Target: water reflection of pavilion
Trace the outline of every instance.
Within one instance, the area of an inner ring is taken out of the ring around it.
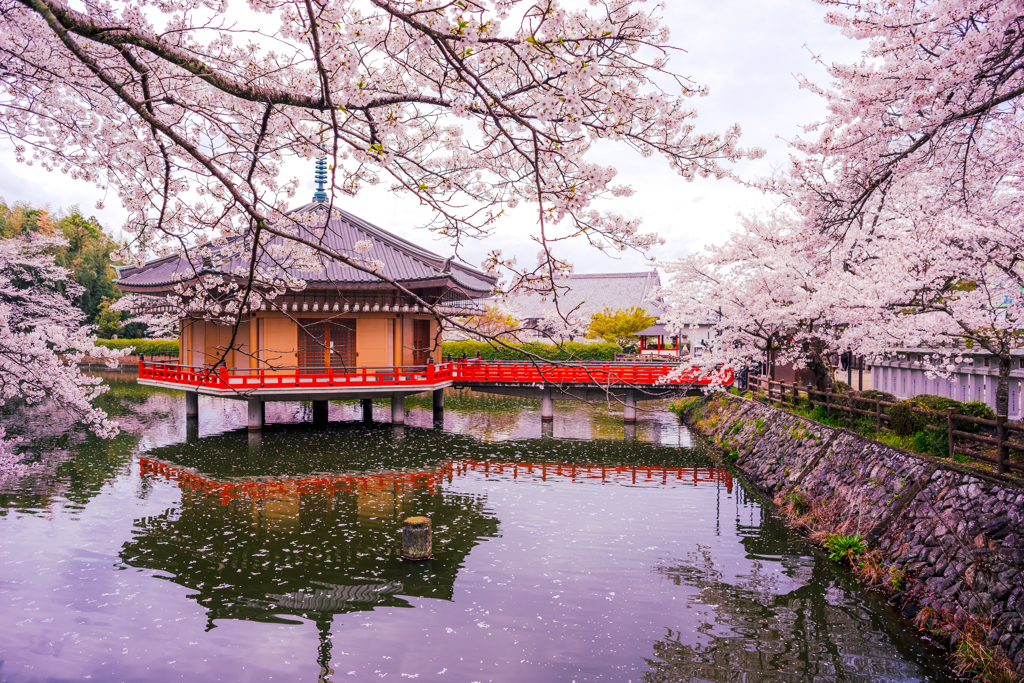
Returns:
[[[240,619],[294,624],[294,616],[315,621],[321,637],[318,655],[323,681],[330,670],[330,628],[334,615],[384,606],[410,606],[410,598],[452,599],[455,579],[467,554],[482,538],[495,536],[499,524],[478,496],[441,493],[437,472],[393,472],[281,481],[243,481],[221,482],[152,460],[142,460],[142,477],[162,476],[177,481],[181,489],[181,506],[136,521],[132,540],[123,546],[119,556],[124,565],[160,571],[170,580],[195,592],[192,597],[207,610],[209,629],[217,619]],[[430,516],[442,537],[435,547],[436,562],[417,564],[401,561],[398,520],[413,512]]]
[[[153,460],[141,460],[143,477],[160,476],[177,481],[182,490],[181,507],[136,521],[134,539],[123,547],[120,556],[124,564],[166,572],[171,580],[197,591],[196,599],[208,610],[210,620],[232,618],[279,622],[291,615],[319,620],[328,615],[381,606],[407,606],[409,597],[451,599],[456,574],[469,550],[482,538],[495,535],[498,523],[477,496],[441,494],[437,471],[359,474],[280,481],[240,481],[222,482]],[[445,541],[436,551],[443,561],[423,566],[404,563],[399,559],[400,541],[397,533],[401,518],[413,513],[429,515]]]

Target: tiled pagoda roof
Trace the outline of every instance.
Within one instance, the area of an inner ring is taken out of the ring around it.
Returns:
[[[431,252],[345,211],[334,208],[322,240],[325,248],[344,254],[353,254],[356,242],[367,239],[373,245],[366,258],[381,261],[384,265],[381,274],[409,287],[444,287],[458,290],[473,298],[486,297],[492,290],[497,278],[478,270]],[[176,284],[194,279],[196,274],[188,260],[177,254],[148,262],[140,267],[120,268],[116,283],[124,292],[155,293],[168,290]],[[318,271],[289,270],[289,274],[307,281],[307,289],[370,289],[391,288],[390,284],[373,275],[325,258],[327,267]],[[247,267],[248,259],[243,256],[230,259],[220,266],[204,268],[199,274],[230,273],[240,266]],[[325,213],[328,209],[325,203],[315,202],[289,211],[289,215]],[[297,236],[312,241],[322,241],[309,227],[297,226]],[[286,238],[275,236],[268,244],[283,244]],[[265,253],[260,256],[270,266],[269,258]],[[230,241],[222,250],[232,246]]]

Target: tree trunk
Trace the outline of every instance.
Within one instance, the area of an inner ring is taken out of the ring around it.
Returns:
[[[999,371],[995,399],[995,411],[997,415],[1009,415],[1009,388],[1010,374],[1012,366],[1012,360],[1008,350],[1004,353],[998,355]]]
[[[831,391],[834,387],[833,367],[828,362],[825,356],[827,346],[819,340],[805,342],[803,349],[808,368],[813,372],[815,379],[815,388],[819,391]]]
[[[834,387],[834,379],[831,365],[824,361],[820,354],[816,354],[811,357],[809,364],[809,368],[814,373],[815,381],[815,388],[819,391],[831,391]]]

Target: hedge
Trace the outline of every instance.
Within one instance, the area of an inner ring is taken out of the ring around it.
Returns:
[[[572,342],[563,344],[561,348],[551,344],[537,342],[513,345],[543,358],[555,360],[613,361],[616,353],[622,353],[622,348],[617,345],[608,343],[584,343]],[[441,350],[445,356],[474,358],[478,356],[486,360],[525,360],[529,358],[528,354],[501,347],[494,347],[484,342],[468,341],[444,342]],[[116,339],[110,340],[98,339],[96,345],[114,349],[121,349],[131,346],[136,354],[177,356],[178,352],[178,340],[126,339]]]
[[[169,340],[157,339],[98,339],[95,345],[113,349],[123,349],[129,347],[134,347],[133,354],[158,355],[177,356],[179,351],[178,340],[174,339]]]
[[[616,353],[622,353],[622,347],[609,343],[587,343],[571,342],[562,344],[561,348],[552,344],[533,342],[534,343],[512,344],[515,348],[524,350],[546,359],[563,361],[574,360],[599,361],[614,361]],[[485,342],[469,341],[457,341],[442,343],[442,354],[447,357],[460,358],[464,357],[473,358],[480,357],[485,360],[525,360],[531,358],[525,353],[504,347],[495,347]]]
[[[911,404],[918,408],[944,413],[947,409],[952,408],[955,414],[991,420],[995,419],[995,412],[984,403],[976,401],[964,403],[947,397],[928,395],[918,395],[913,398],[902,401],[889,408],[890,426],[894,433],[903,436],[910,435],[920,431],[927,431],[926,424],[946,428],[946,417],[922,414],[913,410]],[[957,421],[955,427],[958,431],[979,432],[980,426],[974,423]]]

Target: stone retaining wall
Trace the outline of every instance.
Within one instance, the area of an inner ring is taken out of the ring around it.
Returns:
[[[785,495],[797,487],[815,498],[842,501],[843,515],[854,520],[872,545],[880,549],[887,560],[906,568],[916,580],[914,593],[895,597],[908,617],[925,607],[958,619],[972,613],[994,624],[987,643],[1011,659],[1019,677],[1024,679],[1024,491],[1013,482],[942,460],[916,455],[841,429],[832,428],[759,402],[722,393],[690,405],[683,417],[693,427],[725,451],[752,482],[774,496]]]

